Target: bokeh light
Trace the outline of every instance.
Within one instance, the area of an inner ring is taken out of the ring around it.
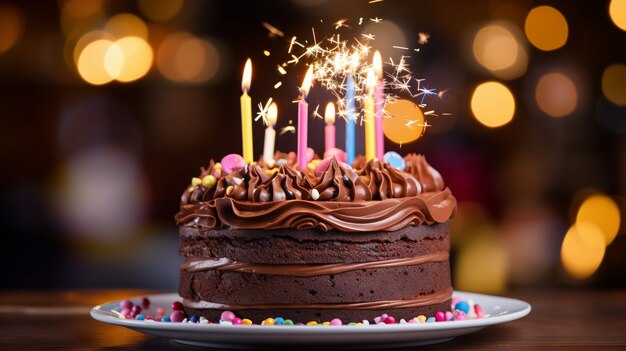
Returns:
[[[380,51],[382,57],[396,57],[398,52],[393,46],[405,47],[410,46],[402,29],[395,23],[387,19],[379,23],[369,23],[363,27],[362,34],[369,35],[369,34],[373,35],[376,43],[389,43],[389,45],[381,45],[375,48]]]
[[[556,72],[544,74],[538,81],[535,91],[535,99],[540,109],[549,116],[556,117],[562,117],[570,114],[576,109],[578,102],[578,93],[576,87],[570,78],[563,74]]]
[[[103,0],[69,0],[64,2],[60,14],[60,23],[62,31],[67,35],[68,35],[77,29],[85,28],[102,16]]]
[[[461,290],[468,290],[486,293],[500,293],[505,290],[508,278],[509,266],[508,257],[505,245],[496,235],[479,234],[467,242],[464,246],[460,247],[458,257],[453,270],[454,274],[455,288]]]
[[[148,28],[144,21],[132,14],[124,13],[111,17],[107,22],[104,30],[116,38],[120,38],[129,36],[133,36],[141,38],[145,40],[148,38]]]
[[[131,37],[133,36],[120,39],[116,41],[109,47],[105,56],[105,68],[108,74],[120,82],[128,82],[136,80],[147,74],[151,67],[153,60],[153,53],[149,44],[143,39],[139,37]]]
[[[400,144],[404,144],[416,140],[423,134],[425,122],[424,116],[421,110],[416,104],[409,100],[404,99],[400,99],[392,102],[387,103],[384,108],[387,118],[383,118],[383,130],[386,137],[395,143]]]
[[[20,39],[22,35],[24,23],[24,19],[21,10],[13,4],[3,3],[0,6],[0,54],[12,48]]]
[[[105,40],[114,41],[116,38],[107,32],[99,30],[93,30],[95,31],[90,31],[84,34],[77,40],[73,50],[73,56],[74,64],[78,64],[79,57],[85,48],[86,47],[93,42],[99,40]]]
[[[594,224],[603,234],[606,245],[610,244],[616,236],[620,227],[621,217],[619,208],[616,202],[608,196],[597,194],[586,199],[579,208],[576,218],[576,223],[585,222]]]
[[[175,33],[165,38],[158,50],[156,61],[157,69],[168,79],[175,82],[198,83],[207,81],[213,78],[217,75],[220,64],[220,56],[216,47],[208,40],[197,38],[188,33]]]
[[[597,270],[601,263],[605,252],[605,240],[602,231],[594,224],[587,222],[579,222],[577,221],[568,231],[562,243],[561,250],[561,259],[563,266],[568,274],[577,279],[584,279],[589,277]]]
[[[87,82],[94,85],[100,85],[105,84],[113,80],[113,77],[107,71],[105,67],[105,57],[109,48],[113,43],[111,40],[101,39],[92,42],[85,47],[80,54],[77,65],[78,72],[83,79]]]
[[[626,65],[620,64],[614,64],[607,67],[604,71],[602,77],[602,91],[606,98],[613,103],[619,106],[626,106]]]
[[[502,126],[510,122],[513,118],[515,110],[515,100],[510,90],[504,85],[498,82],[491,81],[480,84],[474,91],[471,98],[471,109],[476,119],[485,126],[493,128]]]
[[[531,10],[528,15],[525,22],[525,30],[528,40],[536,47],[541,50],[548,51],[554,50],[560,48],[567,42],[568,36],[568,25],[564,16],[555,8],[548,6],[539,6]]]
[[[503,79],[511,79],[516,78],[524,74],[526,70],[528,60],[525,48],[521,44],[518,35],[514,34],[514,27],[506,22],[495,22],[481,28],[475,35],[472,47],[473,54],[477,62],[497,76]]]
[[[169,0],[165,1],[145,0],[138,0],[137,3],[141,12],[147,17],[151,20],[157,22],[162,22],[167,21],[171,19],[177,15],[180,11],[183,5],[183,0]]]
[[[626,31],[626,0],[611,0],[609,7],[609,14],[612,20],[616,26],[625,31]]]

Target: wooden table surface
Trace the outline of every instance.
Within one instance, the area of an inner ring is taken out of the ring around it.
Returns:
[[[492,349],[527,350],[547,349],[554,350],[626,349],[626,291],[571,290],[514,291],[503,295],[528,301],[534,309],[529,316],[517,321],[489,327],[473,334],[460,337],[444,344],[415,347],[420,350],[477,350]],[[181,345],[166,339],[147,336],[124,328],[110,325],[93,320],[89,315],[89,307],[108,301],[154,293],[136,290],[82,291],[10,291],[0,292],[0,349],[43,349],[50,348],[66,350],[81,349],[144,349],[148,350],[171,349],[199,349]]]

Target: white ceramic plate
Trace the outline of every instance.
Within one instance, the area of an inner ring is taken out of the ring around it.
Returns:
[[[487,326],[508,322],[524,317],[531,311],[531,307],[527,302],[508,298],[456,291],[453,296],[466,300],[472,300],[483,308],[486,317],[479,319],[432,323],[328,327],[294,326],[263,326],[259,325],[243,326],[212,324],[195,324],[169,323],[126,319],[118,312],[120,301],[111,302],[96,306],[89,312],[94,319],[110,324],[122,326],[150,335],[173,339],[178,342],[198,346],[206,346],[233,349],[248,349],[271,346],[303,345],[320,346],[333,346],[343,348],[370,348],[374,349],[420,345],[444,342],[450,340],[456,336],[468,334],[479,330]],[[152,308],[169,307],[173,301],[182,299],[176,294],[148,295]],[[137,302],[142,299],[137,297],[130,300]]]

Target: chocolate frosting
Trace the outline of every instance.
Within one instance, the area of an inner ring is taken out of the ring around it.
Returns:
[[[305,277],[335,274],[364,269],[372,269],[396,267],[416,265],[431,262],[447,261],[450,254],[446,251],[428,254],[415,257],[411,257],[367,262],[345,263],[317,264],[270,264],[239,262],[226,258],[198,257],[187,257],[184,262],[180,265],[180,269],[189,272],[196,272],[210,270],[217,270],[248,273]]]
[[[324,231],[337,230],[348,232],[395,231],[410,225],[414,226],[445,222],[456,214],[456,201],[449,189],[445,188],[440,174],[429,165],[422,155],[409,155],[407,165],[409,173],[397,170],[388,164],[373,160],[357,171],[332,159],[325,171],[318,177],[311,171],[302,172],[286,164],[270,175],[258,165],[250,165],[229,174],[220,175],[215,186],[207,188],[202,185],[191,186],[182,194],[180,211],[176,216],[178,225],[209,229],[219,228],[224,225],[241,229],[284,229],[288,228],[305,229],[317,228]],[[210,174],[216,174],[215,165],[212,161],[209,167],[201,169],[201,177]]]
[[[427,295],[422,295],[407,299],[397,300],[388,300],[361,302],[341,303],[328,303],[286,304],[265,304],[243,305],[235,305],[205,301],[195,301],[188,299],[183,300],[183,306],[190,308],[238,310],[251,309],[281,309],[285,308],[292,309],[378,309],[405,308],[416,307],[445,302],[451,298],[454,289],[450,288],[434,292]]]

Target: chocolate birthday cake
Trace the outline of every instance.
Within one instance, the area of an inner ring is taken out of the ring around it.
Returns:
[[[371,320],[383,312],[406,319],[421,315],[432,316],[435,312],[449,310],[452,292],[449,261],[450,234],[449,221],[456,213],[456,201],[437,171],[428,164],[422,155],[405,156],[406,167],[401,171],[386,163],[373,161],[352,167],[333,158],[320,162],[315,169],[300,170],[286,162],[273,170],[258,164],[231,169],[212,161],[183,193],[176,220],[179,226],[181,264],[179,290],[186,313],[216,319],[225,309],[254,320],[278,316],[299,321],[340,319],[358,321],[365,319]]]

